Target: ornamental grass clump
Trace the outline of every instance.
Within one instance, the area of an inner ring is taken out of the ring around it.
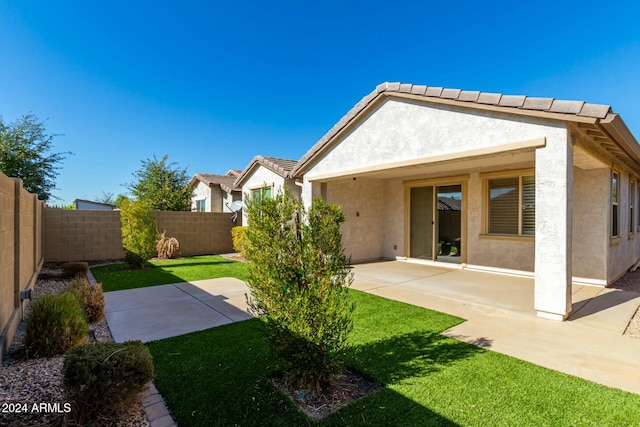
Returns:
[[[163,259],[172,259],[173,255],[179,252],[180,248],[178,240],[174,237],[165,237],[166,231],[161,232],[163,233],[158,232],[156,246],[156,250],[158,258]]]
[[[57,294],[47,294],[40,297],[33,303],[31,311],[26,319],[25,332],[25,346],[29,357],[49,357],[63,354],[71,348],[84,342],[87,338],[88,328],[84,310],[76,296],[69,292],[64,292]]]
[[[252,295],[248,302],[253,313],[261,316],[266,326],[266,338],[271,348],[283,363],[286,376],[289,380],[314,389],[319,393],[335,374],[340,374],[343,369],[343,357],[347,347],[347,338],[352,328],[352,313],[355,308],[348,295],[352,279],[348,260],[343,251],[340,230],[344,217],[339,206],[328,204],[321,199],[315,199],[308,213],[286,190],[275,198],[259,197],[248,203],[249,226],[246,232],[246,250],[249,263],[249,285]]]
[[[87,320],[91,323],[98,321],[103,317],[105,305],[104,293],[101,284],[92,285],[84,278],[78,276],[71,280],[67,290],[71,292],[77,296],[86,313]]]
[[[99,421],[112,417],[135,406],[134,402],[139,401],[141,393],[153,378],[153,361],[148,349],[139,341],[130,341],[123,343],[103,343],[89,344],[77,347],[68,353],[64,363],[64,386],[67,400],[74,409],[69,415],[75,425],[102,425]]]

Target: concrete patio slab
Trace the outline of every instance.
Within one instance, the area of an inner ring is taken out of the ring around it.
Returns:
[[[637,360],[640,353],[640,340],[621,335],[640,304],[640,294],[593,286],[575,285],[573,289],[574,312],[568,321],[560,322],[537,318],[533,309],[533,279],[464,270],[450,270],[447,274],[436,268],[431,274],[421,275],[416,269],[416,265],[403,262],[380,262],[372,265],[362,264],[356,270],[353,287],[373,294],[461,317],[467,321],[444,332],[448,336],[562,372],[577,376],[609,386],[640,394],[640,365]],[[376,284],[375,274],[382,266],[389,266],[389,273]],[[408,273],[393,279],[392,272],[402,270],[406,264]],[[414,280],[402,281],[408,276],[423,276]],[[430,271],[431,266],[422,265],[418,267]]]
[[[251,318],[247,310],[245,294],[249,291],[244,282],[233,278],[223,278],[156,286],[105,293],[105,316],[115,341],[140,340],[144,342],[163,339]]]

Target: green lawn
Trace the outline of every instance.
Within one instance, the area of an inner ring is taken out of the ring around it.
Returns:
[[[385,385],[385,389],[361,399],[326,418],[318,425],[389,426],[633,426],[640,420],[640,396],[606,387],[442,336],[440,332],[461,322],[459,318],[355,291],[350,292],[357,304],[354,316],[354,330],[351,337],[353,350],[348,356],[348,365]],[[254,319],[147,344],[154,358],[157,385],[180,426],[300,426],[315,425],[269,382],[268,378],[278,367],[262,339],[262,321]]]
[[[142,270],[130,270],[126,264],[116,264],[93,268],[91,269],[97,281],[101,283],[104,291],[113,291],[189,281],[223,277],[234,277],[246,281],[247,273],[247,264],[222,257],[213,255],[197,256],[181,259],[172,260],[152,261],[148,263],[148,267]]]

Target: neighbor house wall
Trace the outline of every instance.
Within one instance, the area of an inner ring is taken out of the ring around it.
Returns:
[[[20,301],[20,291],[33,288],[38,274],[44,261],[42,247],[43,213],[43,202],[38,200],[37,196],[26,191],[22,186],[22,180],[7,177],[0,172],[0,361],[11,342],[21,319],[21,306],[26,307],[30,300]]]
[[[212,208],[211,199],[211,195],[212,191],[210,187],[206,184],[198,180],[198,183],[195,187],[191,199],[192,201],[191,206],[191,210],[194,211],[196,210],[196,201],[205,199],[205,211],[210,213]]]

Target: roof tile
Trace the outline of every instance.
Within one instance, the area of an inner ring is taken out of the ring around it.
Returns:
[[[459,95],[460,95],[461,91],[460,89],[450,89],[448,88],[443,90],[440,96],[441,98],[452,99],[458,99]]]
[[[476,102],[483,104],[498,105],[502,96],[502,94],[496,93],[489,93],[481,92]]]
[[[461,91],[459,95],[458,100],[462,101],[471,102],[475,102],[477,101],[480,94],[480,92],[478,91],[463,91],[465,90]]]
[[[392,82],[394,83],[387,83],[387,91],[399,91],[401,86],[401,83],[397,82]]]
[[[598,118],[602,119],[606,117],[609,112],[611,111],[611,107],[609,105],[593,104],[585,103],[582,108],[578,115],[581,116],[591,117]]]
[[[526,97],[527,96],[513,95],[502,95],[498,105],[500,106],[511,107],[522,107],[525,101]]]
[[[412,85],[411,93],[413,94],[420,95],[424,95],[427,89],[427,86],[423,85]]]
[[[427,89],[425,93],[425,96],[440,97],[441,93],[442,93],[443,89],[442,87],[427,87]]]
[[[546,111],[550,109],[553,101],[553,98],[526,97],[525,101],[521,108],[525,109]]]
[[[411,93],[412,84],[400,84],[399,92],[404,93]]]
[[[582,109],[584,102],[580,101],[556,100],[554,100],[549,111],[554,112],[561,113],[574,114],[578,114]]]

